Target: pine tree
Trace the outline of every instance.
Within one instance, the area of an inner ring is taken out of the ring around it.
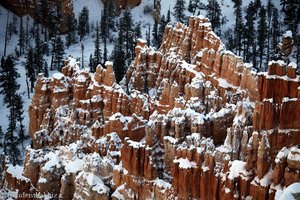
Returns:
[[[94,55],[90,54],[89,61],[90,72],[94,72],[94,65],[95,67],[93,60],[93,56]]]
[[[76,26],[77,23],[75,18],[71,15],[69,15],[67,19],[67,23],[68,31],[66,38],[66,46],[68,47],[73,44],[76,43],[76,38],[75,34]]]
[[[108,52],[106,44],[106,42],[104,42],[103,56],[103,66],[107,60],[108,62]]]
[[[165,16],[163,15],[161,19],[159,28],[158,33],[158,37],[157,46],[160,47],[163,40],[164,31],[167,24],[166,19],[165,21]]]
[[[157,48],[158,46],[158,25],[157,21],[154,21],[154,23],[152,31],[152,45]]]
[[[185,0],[176,0],[176,3],[174,7],[174,14],[173,14],[175,18],[178,22],[184,23],[186,19],[186,17],[184,13],[185,9]]]
[[[277,9],[275,8],[274,7],[272,15],[273,14],[271,26],[272,28],[271,33],[272,31],[272,42],[271,40],[272,46],[272,48],[274,51],[277,45],[279,40],[278,39],[278,38],[280,35],[279,17],[279,14]]]
[[[3,99],[8,108],[12,107],[14,102],[14,94],[15,96],[17,90],[20,88],[20,84],[18,84],[17,80],[20,76],[15,67],[15,59],[12,55],[8,55],[6,59],[2,58],[1,62],[0,77],[0,92],[4,97]]]
[[[150,43],[151,39],[150,34],[150,24],[148,24],[148,31],[146,31],[146,37],[147,45],[150,46],[151,44]]]
[[[18,136],[19,143],[21,143],[23,148],[24,148],[24,142],[27,138],[25,134],[25,127],[23,123],[24,119],[23,113],[24,115],[23,104],[24,103],[21,96],[22,95],[16,94],[15,96],[15,100],[16,104],[15,109],[16,119],[19,125]]]
[[[167,23],[171,22],[171,14],[170,7],[167,13],[167,17],[166,22]]]
[[[19,38],[18,42],[19,48],[19,52],[21,56],[24,52],[25,44],[25,32],[23,24],[23,18],[21,17],[20,21],[20,25]]]
[[[4,137],[3,138],[4,134],[2,128],[2,126],[0,126],[0,148],[3,148],[3,144],[2,140]]]
[[[48,27],[49,33],[49,38],[51,39],[56,38],[59,32],[59,22],[60,18],[59,17],[59,13],[56,9],[56,7],[53,7],[53,6],[49,8],[49,29]]]
[[[154,0],[154,7],[153,14],[152,14],[154,22],[159,23],[161,16],[161,5],[160,1],[162,0]]]
[[[17,71],[15,67],[15,58],[10,54],[6,59],[2,58],[1,62],[0,77],[0,94],[3,94],[4,98],[4,102],[9,109],[9,123],[7,131],[4,137],[4,142],[3,146],[4,154],[9,156],[10,159],[13,164],[20,164],[20,152],[17,146],[18,144],[18,138],[14,136],[14,130],[16,130],[16,123],[20,118],[20,112],[18,112],[20,107],[20,102],[16,93],[20,86],[17,82],[17,80],[20,76]],[[20,128],[24,129],[23,123]]]
[[[267,57],[266,59],[267,61],[269,60],[270,52],[270,47],[271,31],[271,26],[272,14],[274,6],[272,2],[272,0],[268,0],[267,7],[267,55],[266,53]]]
[[[44,66],[43,71],[44,77],[49,77],[48,65],[46,61],[44,61]]]
[[[8,40],[8,31],[9,27],[8,29],[9,23],[9,11],[7,11],[6,27],[5,31],[5,35],[4,50],[3,55],[5,58],[6,54]]]
[[[221,8],[217,0],[209,0],[206,8],[207,12],[207,17],[210,19],[212,26],[213,31],[217,32],[217,34],[221,34],[220,33],[221,19],[222,14],[221,13]]]
[[[57,37],[53,43],[52,56],[53,54],[54,60],[54,64],[56,69],[60,71],[61,66],[63,62],[65,52],[64,51],[64,43],[61,38],[62,37]]]
[[[100,23],[101,25],[100,26],[102,39],[106,41],[107,38],[109,34],[108,16],[108,10],[106,4],[104,6],[103,13],[101,17],[101,23]]]
[[[126,65],[129,65],[131,61],[134,57],[135,49],[134,32],[133,27],[133,22],[131,12],[129,9],[126,9],[121,19],[120,20],[120,30],[123,30],[124,31],[120,33],[120,31],[119,32],[121,35],[119,37],[121,36],[124,39],[125,49]]]
[[[36,75],[34,63],[34,50],[33,48],[29,48],[27,53],[25,65],[26,73],[26,75],[30,81],[31,85],[31,93],[33,93],[34,85],[34,84],[36,80]]]
[[[249,5],[246,10],[246,14],[245,19],[246,19],[244,33],[244,40],[245,38],[244,45],[244,58],[246,62],[250,62],[253,61],[253,50],[252,48],[255,41],[256,35],[254,24],[255,18],[255,12],[256,12],[254,3],[251,1],[249,4]]]
[[[298,31],[298,24],[300,21],[300,13],[299,15],[300,9],[300,5],[299,0],[290,0],[285,2],[285,7],[284,12],[285,14],[284,21],[290,31],[291,30],[296,36],[296,32]]]
[[[96,66],[99,64],[101,64],[102,58],[102,53],[100,47],[100,32],[98,22],[96,24],[96,37],[94,42],[95,46],[94,54],[93,63],[92,71],[90,72],[95,72]]]
[[[264,50],[266,46],[267,32],[266,14],[266,11],[264,7],[263,6],[260,10],[259,14],[258,31],[258,51],[260,64],[259,62],[259,68],[262,69],[263,57],[265,55]]]
[[[108,27],[113,30],[115,29],[115,18],[116,14],[115,1],[113,0],[108,0],[107,6],[108,18]],[[108,35],[110,34],[108,33],[107,33]]]
[[[242,43],[243,29],[242,12],[242,7],[241,9],[242,4],[242,0],[235,0],[235,4],[234,6],[235,10],[234,12],[236,16],[235,23],[234,31],[235,35],[235,41],[236,53],[239,55],[241,55]]]
[[[188,9],[189,12],[193,14],[195,13],[196,7],[195,0],[189,0]]]
[[[84,65],[84,48],[85,48],[83,44],[81,44],[81,50],[82,58],[81,56],[82,62],[82,68],[86,67]]]
[[[113,68],[115,72],[116,77],[116,81],[119,83],[122,79],[125,74],[126,70],[126,61],[125,54],[123,48],[123,44],[124,40],[123,35],[124,30],[123,30],[125,27],[121,25],[120,26],[118,36],[118,40],[114,47],[113,52],[114,63],[113,64]]]
[[[13,165],[20,164],[20,151],[18,147],[18,139],[15,135],[14,137],[14,131],[16,128],[15,118],[13,110],[13,108],[10,108],[9,120],[9,124],[4,139],[4,154],[9,156],[9,158]]]
[[[34,65],[37,73],[41,73],[42,71],[42,66],[44,62],[43,55],[43,43],[41,42],[40,35],[39,27],[37,24],[36,29],[35,36],[35,40],[34,57]]]
[[[84,36],[85,36],[90,33],[89,26],[89,11],[87,7],[85,6],[82,10],[79,16],[78,23],[78,32],[80,37],[80,41],[82,40]]]
[[[141,23],[137,23],[135,27],[134,26],[134,30],[135,40],[137,40],[137,39],[142,37],[141,27]]]

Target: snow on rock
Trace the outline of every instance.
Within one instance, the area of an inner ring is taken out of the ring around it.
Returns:
[[[154,180],[154,185],[155,185],[163,189],[163,190],[170,189],[171,188],[171,184],[161,179],[157,178]]]
[[[8,163],[7,168],[6,172],[12,175],[12,177],[14,177],[20,180],[25,180],[29,181],[29,179],[23,176],[23,171],[24,167],[22,166],[18,166],[20,165],[13,166],[12,164],[9,164]]]
[[[67,173],[75,173],[81,170],[82,170],[83,164],[84,164],[84,160],[82,159],[75,158],[75,160],[71,160],[71,161],[66,163],[65,165],[65,169]]]
[[[53,76],[54,79],[60,80],[64,78],[64,74],[57,72],[59,73],[54,73]]]
[[[219,82],[219,86],[226,89],[228,88],[232,88],[236,89],[237,87],[227,82],[228,81],[222,78],[218,78],[217,81]]]
[[[192,168],[196,168],[196,164],[195,162],[191,162],[186,158],[178,158],[180,159],[176,159],[172,162],[177,163],[179,163],[179,168],[186,169]]]
[[[288,157],[288,160],[299,162],[300,162],[300,149],[295,147],[292,147],[289,153],[287,159]]]
[[[295,182],[297,183],[294,183],[290,185],[282,190],[277,190],[277,191],[275,195],[275,200],[295,200],[299,199],[300,191],[300,182]]]
[[[278,153],[276,156],[275,162],[277,163],[281,161],[282,159],[287,157],[290,151],[291,150],[285,147],[283,147]]]
[[[284,33],[284,37],[288,38],[288,37],[292,38],[293,36],[292,32],[293,31],[289,30]]]
[[[77,81],[80,82],[86,82],[86,77],[84,75],[80,74],[77,78]]]
[[[294,69],[297,69],[297,64],[294,62],[290,62],[292,63],[289,63],[288,67],[290,67]]]
[[[58,154],[58,151],[54,152],[56,153],[52,152],[50,152],[44,156],[45,160],[47,160],[45,164],[42,169],[46,171],[52,171],[55,167],[57,168],[61,167],[61,159]]]
[[[245,170],[246,162],[245,162],[238,160],[233,160],[235,161],[231,161],[230,164],[231,165],[229,171],[228,178],[232,180],[233,180],[239,176],[241,176],[239,175],[243,173],[247,170]]]

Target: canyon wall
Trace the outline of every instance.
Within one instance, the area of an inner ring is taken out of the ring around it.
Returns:
[[[19,16],[29,15],[33,18],[35,18],[35,7],[38,1],[42,4],[41,6],[44,18],[42,22],[45,26],[48,26],[48,18],[47,11],[48,13],[50,7],[54,7],[59,10],[60,15],[61,13],[60,26],[60,32],[65,34],[68,30],[68,26],[67,21],[69,16],[74,16],[73,4],[73,0],[47,0],[43,2],[36,0],[27,0],[23,1],[17,0],[1,0],[0,3],[2,5],[6,8],[14,13]],[[141,2],[141,0],[117,0],[115,1],[113,0],[114,4],[115,2],[116,14],[118,15],[120,14],[122,9],[131,8],[138,6]],[[101,0],[103,4],[105,4],[107,0]],[[59,5],[58,7],[55,5]],[[99,12],[101,12],[100,9]]]
[[[243,63],[242,59],[226,49],[218,37],[212,32],[210,22],[205,17],[191,17],[188,27],[179,23],[175,27],[167,26],[162,45],[158,51],[146,46],[146,41],[139,40],[135,50],[136,56],[122,82],[117,85],[111,62],[107,62],[105,68],[98,66],[94,74],[85,69],[81,69],[73,57],[66,61],[61,73],[56,73],[50,78],[39,76],[32,101],[29,108],[30,122],[30,134],[33,142],[32,147],[27,147],[24,168],[17,169],[4,162],[2,183],[12,190],[18,189],[18,194],[33,194],[37,192],[54,195],[62,199],[189,199],[272,199],[281,194],[284,188],[300,181],[300,151],[299,147],[300,121],[300,86],[299,77],[293,64],[287,65],[281,61],[269,62],[268,71],[257,73],[249,64]]]

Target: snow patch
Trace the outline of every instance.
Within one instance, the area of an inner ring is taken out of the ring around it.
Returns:
[[[180,159],[176,159],[172,162],[177,163],[179,163],[179,168],[186,169],[192,168],[196,168],[196,163],[194,162],[189,161],[187,158],[178,158]]]

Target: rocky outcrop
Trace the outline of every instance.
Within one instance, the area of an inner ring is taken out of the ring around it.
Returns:
[[[116,82],[111,62],[106,62],[106,69],[98,66],[94,75],[85,69],[79,69],[78,65],[71,57],[65,64],[61,73],[54,74],[52,78],[39,77],[33,99],[29,109],[30,119],[30,131],[33,141],[33,147],[27,149],[24,169],[22,174],[31,185],[32,190],[43,193],[52,192],[61,198],[88,199],[96,198],[103,199],[175,199],[274,199],[285,187],[300,181],[299,174],[300,167],[299,132],[300,128],[299,79],[293,64],[287,66],[283,61],[269,62],[268,71],[258,73],[248,64],[243,63],[241,58],[226,50],[218,37],[212,32],[208,19],[201,17],[191,17],[189,26],[178,24],[174,27],[167,26],[162,45],[158,51],[146,46],[146,41],[139,40],[135,50],[137,54],[120,86]],[[50,179],[55,183],[56,187],[49,185]],[[11,188],[18,188],[21,184],[17,183]],[[11,182],[9,176],[6,181]]]
[[[29,15],[33,18],[35,18],[35,8],[38,3],[38,1],[41,5],[41,11],[39,12],[43,13],[43,18],[41,23],[46,24],[44,25],[48,26],[49,21],[49,10],[52,8],[58,9],[60,12],[62,16],[61,15],[60,26],[60,30],[63,34],[64,33],[68,31],[67,22],[67,20],[69,16],[74,16],[73,10],[73,6],[70,0],[56,1],[58,0],[49,0],[45,3],[40,2],[42,1],[34,0],[21,1],[17,0],[4,0],[0,2],[1,6],[2,5],[19,16]]]

